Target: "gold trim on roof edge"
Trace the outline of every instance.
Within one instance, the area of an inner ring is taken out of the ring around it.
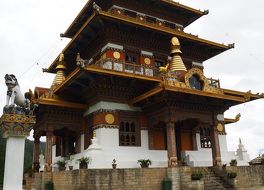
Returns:
[[[112,18],[124,21],[142,26],[152,29],[167,33],[172,35],[175,36],[186,38],[191,40],[196,41],[210,45],[219,47],[227,50],[230,49],[230,45],[226,45],[214,42],[200,38],[197,36],[190,34],[184,33],[186,32],[179,31],[165,27],[159,26],[155,26],[146,22],[138,21],[137,19],[131,18],[121,15],[119,15],[112,13],[100,10],[101,11],[95,12],[86,20],[86,21],[80,29],[74,36],[64,49],[63,48],[62,53],[66,53],[65,52],[68,48],[75,40],[80,34],[84,29],[97,14],[103,16]],[[57,57],[49,67],[48,66],[47,72],[51,72],[52,67],[56,64],[59,59],[59,54]]]

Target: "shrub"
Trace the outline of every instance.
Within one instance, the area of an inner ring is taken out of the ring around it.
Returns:
[[[141,159],[137,161],[139,162],[137,163],[140,163],[141,168],[148,168],[150,164],[151,166],[152,163],[150,159]]]
[[[237,166],[237,160],[236,159],[232,159],[230,162],[230,166]]]

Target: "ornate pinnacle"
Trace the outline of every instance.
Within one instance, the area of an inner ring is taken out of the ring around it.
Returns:
[[[55,86],[60,84],[64,81],[66,77],[65,76],[65,70],[67,69],[65,65],[64,59],[64,55],[62,52],[59,57],[59,62],[57,64],[56,71],[56,75],[53,82],[51,87],[55,87]]]

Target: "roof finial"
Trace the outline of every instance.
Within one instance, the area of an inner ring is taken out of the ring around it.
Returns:
[[[241,138],[239,138],[239,143],[241,146],[242,143]]]
[[[182,53],[180,49],[180,43],[177,37],[173,37],[171,40],[171,55],[172,59],[170,63],[169,64],[168,71],[176,75],[179,80],[180,81],[181,81],[183,77],[187,70],[183,62],[181,55]]]
[[[56,71],[56,75],[53,82],[51,86],[51,88],[53,88],[60,84],[64,81],[66,77],[65,74],[65,70],[67,69],[65,65],[64,59],[64,55],[62,52],[59,57],[59,62],[57,64]]]

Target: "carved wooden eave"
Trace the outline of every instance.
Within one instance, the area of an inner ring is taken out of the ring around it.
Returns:
[[[82,70],[81,68],[77,67],[71,74],[66,77],[66,78],[61,84],[54,88],[53,93],[54,91],[54,95],[55,94],[61,89],[65,87],[70,84],[73,80],[74,79],[79,75],[81,74]]]
[[[58,86],[54,89],[54,92],[55,94],[67,87],[70,83],[74,81],[78,76],[79,75],[84,72],[93,73],[95,73],[107,75],[112,75],[121,77],[125,77],[138,79],[148,81],[157,82],[161,82],[161,80],[160,78],[148,76],[138,75],[132,73],[120,72],[118,71],[101,68],[97,66],[93,65],[89,65],[82,68],[78,68],[74,71],[67,77],[65,81],[64,81]]]
[[[66,101],[58,99],[50,98],[41,98],[32,102],[35,103],[39,105],[48,105],[53,106],[64,107],[78,109],[82,109],[84,110],[88,108],[88,106],[84,104],[82,104]]]
[[[86,21],[63,50],[62,53],[64,54],[75,41],[84,30],[95,17],[100,16],[107,19],[112,19],[129,24],[134,24],[134,25],[157,31],[162,33],[166,33],[167,35],[174,36],[198,43],[214,48],[219,49],[220,52],[223,52],[231,48],[233,48],[233,45],[226,45],[214,42],[204,39],[200,38],[197,36],[173,29],[155,24],[142,21],[136,18],[132,18],[121,14],[117,14],[100,10],[99,12],[94,11],[94,12]],[[59,54],[57,57],[49,67],[46,71],[51,73],[55,73],[55,68],[59,59]]]
[[[226,124],[230,124],[235,123],[239,121],[241,117],[241,114],[239,114],[241,113],[237,114],[235,118],[224,118],[224,123]]]
[[[154,96],[154,95],[159,93],[163,91],[165,89],[160,85],[157,86],[157,87],[137,97],[129,101],[129,104],[132,105],[137,103],[148,98],[149,97]]]
[[[250,94],[249,96],[248,92],[239,92],[239,96],[238,93],[233,93],[232,95],[223,93],[222,95],[221,93],[209,92],[201,91],[179,86],[173,86],[164,84],[151,90],[131,100],[130,99],[130,104],[135,104],[143,100],[155,95],[162,91],[166,91],[182,93],[208,97],[220,99],[229,100],[237,102],[238,104],[248,102],[256,99],[263,98],[262,96],[254,94]]]
[[[104,2],[89,0],[85,5],[73,21],[63,34],[61,34],[62,37],[66,37],[71,38],[75,35],[78,30],[83,24],[86,17],[88,17],[88,13],[92,8],[92,6],[93,2],[100,3],[104,3]],[[162,4],[167,5],[176,9],[176,10],[180,10],[189,14],[193,15],[191,19],[187,22],[185,26],[189,25],[190,24],[201,17],[202,16],[208,14],[208,11],[201,11],[187,6],[171,0],[160,0],[159,2]]]
[[[212,46],[214,46],[222,49],[227,50],[231,48],[230,45],[226,45],[214,42],[204,39],[198,37],[198,36],[186,33],[182,31],[174,30],[176,29],[171,29],[166,27],[160,26],[157,24],[150,23],[142,21],[138,20],[140,19],[130,17],[120,14],[116,14],[109,12],[101,11],[100,10],[98,14],[104,17],[109,18],[110,18],[121,21],[131,24],[136,24],[134,25],[142,26],[146,28],[169,34],[172,36],[182,37],[183,38],[188,39],[193,41],[198,42]]]
[[[32,101],[32,104],[37,104],[38,106],[43,105],[55,106],[60,107],[65,107],[69,108],[78,109],[84,110],[88,108],[88,106],[84,104],[77,103],[63,100],[56,95],[54,93],[51,89],[41,88],[36,88],[34,92],[34,97]]]

